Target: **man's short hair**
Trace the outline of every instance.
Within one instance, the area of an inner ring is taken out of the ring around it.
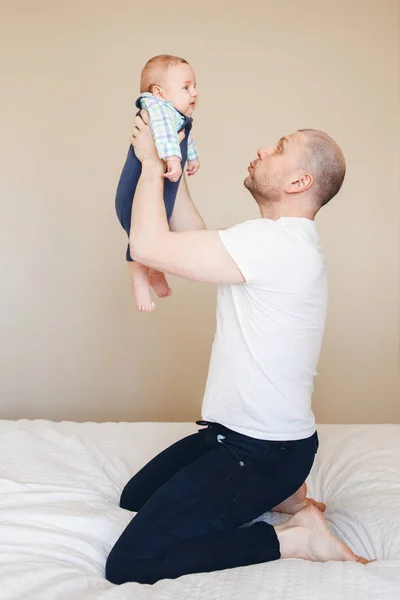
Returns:
[[[310,129],[298,130],[306,136],[306,151],[302,156],[302,161],[301,168],[308,170],[314,179],[314,183],[318,201],[320,208],[325,205],[338,193],[342,186],[346,171],[346,164],[344,156],[338,144],[329,136],[321,131]]]

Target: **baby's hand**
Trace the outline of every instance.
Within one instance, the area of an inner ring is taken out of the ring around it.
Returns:
[[[190,176],[195,175],[199,169],[200,168],[200,164],[199,159],[194,159],[196,160],[191,160],[187,162],[188,166],[187,167],[187,175]]]
[[[172,182],[177,182],[182,174],[181,161],[179,157],[168,157],[166,160],[167,167],[167,171],[164,175],[164,177],[169,179]]]

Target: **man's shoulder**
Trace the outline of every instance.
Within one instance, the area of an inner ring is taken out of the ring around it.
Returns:
[[[222,229],[225,231],[230,231],[256,232],[264,232],[271,229],[273,221],[266,219],[260,218],[256,218],[237,223],[227,228]]]
[[[309,263],[324,261],[325,259],[314,222],[307,219],[280,219],[276,220],[261,218],[241,222],[219,232],[222,242],[236,245],[238,249],[246,247],[248,252],[258,256],[263,255],[277,262],[294,262],[303,261]]]
[[[285,226],[283,221],[259,218],[243,222],[224,230],[219,231],[220,240],[239,268],[246,280],[246,285],[262,286],[273,281],[286,280],[290,282],[293,278],[302,280],[315,278],[321,274],[323,267],[323,256],[320,250],[317,237],[312,233],[313,225],[298,223],[299,227],[292,221]]]
[[[274,243],[295,241],[306,236],[301,224],[291,223],[287,225],[283,224],[280,219],[276,220],[261,218],[254,219],[243,221],[223,230],[229,233],[235,234],[244,238],[247,237],[251,240],[259,242],[263,241],[268,242],[274,241]]]

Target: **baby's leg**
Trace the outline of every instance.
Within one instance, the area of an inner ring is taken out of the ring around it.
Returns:
[[[141,311],[146,312],[150,312],[155,309],[155,305],[151,298],[149,278],[149,268],[136,262],[129,262],[128,266],[132,284],[132,290],[137,307]]]
[[[150,268],[149,277],[149,281],[150,285],[154,290],[158,296],[158,297],[163,298],[170,296],[172,292],[171,288],[170,288],[166,279],[164,273]]]

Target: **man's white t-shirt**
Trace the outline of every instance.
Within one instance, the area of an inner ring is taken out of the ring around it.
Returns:
[[[313,384],[319,358],[325,325],[327,302],[326,267],[314,221],[303,218],[283,218],[276,220],[262,219],[252,220],[219,232],[221,241],[246,279],[245,284],[219,285],[217,305],[217,323],[201,417],[208,421],[220,423],[233,430],[254,438],[272,440],[294,440],[309,437],[315,432],[315,420],[311,407]]]

